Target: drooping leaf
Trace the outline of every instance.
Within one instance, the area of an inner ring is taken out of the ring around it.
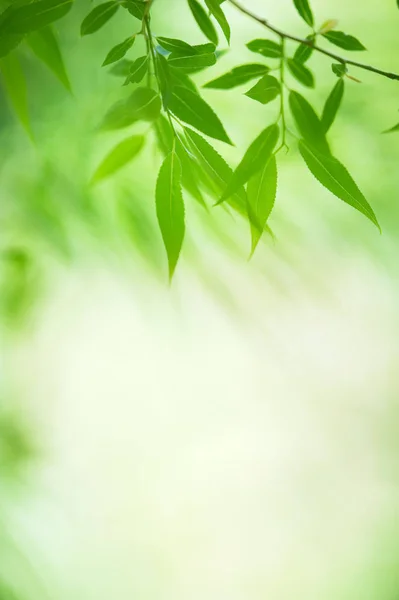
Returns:
[[[303,43],[298,46],[293,57],[295,61],[304,64],[309,60],[312,55],[314,51],[312,45]],[[311,35],[306,38],[309,42],[314,43],[315,39],[315,35]]]
[[[185,56],[195,55],[196,51],[194,47],[187,43],[181,40],[175,38],[161,37],[157,37],[158,43],[168,52],[178,54]]]
[[[108,53],[102,65],[102,66],[106,66],[116,62],[122,59],[133,45],[137,36],[133,35],[126,39],[122,42],[113,47]]]
[[[86,16],[81,25],[81,35],[83,36],[95,33],[97,31],[101,28],[112,18],[119,8],[120,4],[114,0],[103,3],[97,6]]]
[[[132,65],[134,64],[132,60],[123,59],[113,65],[109,72],[111,74],[115,76],[122,77],[126,77],[129,75]]]
[[[266,104],[274,100],[281,92],[281,86],[279,81],[274,77],[270,75],[264,75],[245,95],[252,99],[256,100],[262,104]]]
[[[251,227],[252,245],[251,254],[253,254],[259,241],[271,212],[274,206],[277,189],[277,167],[275,155],[272,155],[270,158],[258,172],[249,179],[247,187],[247,194],[249,206],[254,218],[255,222],[259,224],[258,228],[251,222]]]
[[[243,158],[234,172],[232,177],[222,195],[220,201],[221,203],[227,199],[242,186],[246,184],[251,177],[258,172],[269,159],[277,143],[279,135],[279,128],[276,124],[268,127],[254,140],[245,153]]]
[[[1,74],[7,93],[10,103],[21,123],[29,135],[32,137],[32,133],[29,114],[27,94],[26,79],[18,57],[14,52],[0,60],[0,68]]]
[[[331,65],[331,67],[333,72],[337,77],[341,78],[348,73],[348,69],[345,63],[335,63]]]
[[[130,83],[140,83],[144,78],[149,66],[149,59],[147,55],[145,55],[136,59],[133,63],[130,69],[129,76],[128,74],[127,81]]]
[[[42,60],[55,75],[68,91],[71,91],[71,87],[57,38],[51,26],[48,26],[30,34],[27,38],[27,42],[32,50],[40,60]]]
[[[101,126],[102,130],[113,130],[123,128],[128,126],[139,120],[149,121],[153,121],[158,118],[161,107],[161,97],[152,89],[144,87],[139,87],[133,91],[129,97],[114,104],[106,114]]]
[[[189,89],[182,86],[174,86],[168,106],[170,111],[179,119],[190,125],[209,136],[230,144],[232,143],[219,119],[212,109],[200,96]]]
[[[310,70],[301,62],[299,62],[294,59],[287,59],[287,65],[291,73],[295,79],[307,87],[312,88],[315,86],[314,76]]]
[[[130,14],[142,22],[145,12],[146,8],[149,4],[144,0],[125,0],[120,4],[129,11]]]
[[[92,178],[92,183],[96,183],[112,175],[131,161],[141,150],[144,144],[145,140],[144,136],[136,135],[137,136],[132,136],[122,141],[110,151],[97,168]]]
[[[72,7],[74,0],[37,0],[26,5],[11,7],[11,11],[8,11],[1,28],[6,30],[8,34],[27,34],[47,26],[66,15]]]
[[[262,55],[267,57],[274,58],[281,58],[282,54],[282,46],[274,41],[263,39],[255,39],[247,44],[247,48],[251,51]]]
[[[218,45],[218,36],[215,28],[212,22],[208,16],[205,10],[197,0],[188,0],[188,4],[195,20],[201,30],[204,34],[213,44]]]
[[[323,34],[323,37],[333,44],[345,50],[350,51],[363,51],[367,49],[364,46],[358,39],[353,36],[349,35],[339,31],[330,31]]]
[[[299,148],[302,156],[309,169],[316,179],[334,195],[353,207],[370,219],[378,228],[380,228],[376,217],[371,207],[347,170],[337,159],[330,155],[323,154],[317,149],[311,146],[304,141],[300,141]]]
[[[344,91],[344,82],[342,78],[337,81],[334,87],[327,100],[324,107],[321,120],[322,126],[325,132],[329,130],[335,119],[342,102]]]
[[[205,52],[201,54],[197,53],[193,55],[187,56],[183,56],[179,54],[171,54],[168,60],[169,65],[175,68],[183,69],[190,72],[196,71],[216,64],[216,56],[215,52]]]
[[[310,27],[314,27],[314,19],[312,11],[308,0],[294,0],[294,4],[296,8],[298,13],[302,18]]]
[[[317,148],[322,152],[326,154],[330,152],[321,121],[313,108],[305,98],[296,92],[292,91],[289,96],[289,105],[297,127],[302,137],[312,145]]]
[[[255,78],[263,75],[269,72],[270,68],[265,65],[259,64],[246,64],[234,68],[227,73],[205,84],[204,88],[223,89],[231,89],[242,85]]]
[[[160,170],[156,186],[156,210],[158,221],[168,258],[169,268],[169,277],[172,278],[179,258],[184,238],[185,230],[185,214],[181,183],[182,174],[180,161],[175,151],[173,149],[163,162]]]
[[[231,35],[230,26],[225,16],[223,11],[220,7],[220,2],[217,0],[204,0],[210,12],[215,18],[221,28],[228,43],[230,43],[230,37]]]

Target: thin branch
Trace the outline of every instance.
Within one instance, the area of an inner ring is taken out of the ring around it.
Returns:
[[[283,39],[288,39],[311,47],[316,51],[329,57],[344,65],[349,65],[372,72],[392,80],[399,80],[399,74],[389,72],[376,68],[372,66],[341,57],[312,43],[313,42],[284,32],[271,24],[265,19],[257,15],[242,5],[236,0],[227,0],[241,12],[265,27],[279,36]]]

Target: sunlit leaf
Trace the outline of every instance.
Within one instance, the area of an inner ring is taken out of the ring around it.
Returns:
[[[94,33],[104,26],[112,17],[117,11],[120,5],[119,3],[114,0],[103,3],[95,7],[86,17],[83,21],[81,25],[81,35],[83,36]]]
[[[128,10],[130,14],[136,18],[141,21],[144,16],[146,8],[149,4],[144,0],[124,0],[121,5]]]
[[[2,28],[4,27],[8,34],[12,33],[19,34],[26,34],[46,26],[62,18],[69,12],[72,7],[74,0],[38,0],[25,6],[17,6],[9,11],[5,20],[2,24]]]
[[[185,230],[185,214],[181,183],[182,174],[180,161],[175,151],[173,149],[163,162],[160,170],[156,186],[156,209],[158,221],[168,258],[169,268],[169,277],[172,278],[179,258],[184,238]]]
[[[136,59],[131,66],[129,74],[127,78],[128,82],[133,83],[138,83],[142,81],[146,74],[149,66],[149,59],[147,55],[145,55]]]
[[[50,26],[48,26],[30,34],[27,38],[27,42],[32,50],[47,66],[56,76],[68,91],[71,91],[71,87],[64,63],[60,48],[57,39],[53,30]]]
[[[298,13],[307,24],[311,27],[313,27],[314,23],[314,19],[312,11],[308,0],[294,0],[294,4],[298,12]]]
[[[254,140],[247,150],[243,158],[234,172],[232,177],[222,195],[220,199],[220,203],[224,201],[237,191],[241,186],[246,184],[250,178],[260,170],[265,163],[269,160],[278,140],[279,134],[279,128],[276,124],[268,127]]]
[[[214,16],[222,30],[228,43],[230,43],[230,37],[231,35],[230,26],[221,8],[220,9],[220,4],[219,0],[205,0],[205,4],[206,4],[211,14]]]
[[[304,64],[309,60],[312,55],[314,51],[312,45],[303,43],[298,46],[293,57],[295,61]],[[315,39],[314,34],[305,38],[310,42],[314,43]]]
[[[27,94],[26,79],[19,60],[15,53],[12,53],[0,60],[0,68],[1,74],[7,93],[7,95],[13,108],[21,123],[29,135],[32,137],[32,133],[29,114]]]
[[[327,155],[329,152],[329,147],[325,136],[325,132],[320,119],[313,108],[305,98],[296,92],[292,91],[289,96],[289,105],[297,127],[302,137],[312,145]]]
[[[344,91],[344,83],[343,79],[339,79],[333,89],[326,101],[323,111],[321,120],[322,126],[325,132],[329,130],[335,119],[342,102]]]
[[[145,139],[143,136],[137,135],[128,138],[122,141],[109,152],[96,170],[92,178],[92,183],[95,183],[112,175],[131,161],[140,151],[144,145]]]
[[[210,106],[197,94],[193,92],[189,89],[181,86],[174,86],[168,106],[172,113],[178,118],[202,132],[211,137],[225,142],[231,145],[231,141],[226,132],[221,122]]]
[[[247,44],[247,48],[251,51],[262,55],[267,57],[274,58],[281,58],[282,54],[282,49],[281,45],[273,41],[264,39],[257,39],[252,41]]]
[[[274,100],[281,92],[281,86],[279,81],[275,77],[268,75],[264,75],[245,95],[259,102],[262,104],[266,104]]]
[[[247,187],[247,196],[250,209],[255,221],[259,226],[258,228],[251,222],[252,247],[251,254],[253,254],[259,241],[275,202],[277,187],[277,168],[276,159],[273,154],[259,171],[249,179]]]
[[[316,179],[334,195],[353,207],[363,214],[368,218],[379,228],[379,224],[371,207],[347,170],[337,159],[330,155],[323,154],[317,149],[311,146],[304,141],[300,141],[299,146],[301,154],[309,169]]]
[[[204,88],[223,89],[231,89],[242,85],[255,78],[263,75],[269,72],[270,68],[265,65],[259,64],[246,64],[234,68],[227,73],[205,84]]]

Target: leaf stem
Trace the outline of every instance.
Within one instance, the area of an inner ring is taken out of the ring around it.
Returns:
[[[345,65],[349,65],[368,71],[372,72],[392,80],[399,80],[399,74],[394,73],[382,70],[372,66],[345,58],[322,48],[314,44],[311,40],[307,40],[284,32],[270,23],[264,18],[257,15],[245,7],[239,2],[236,0],[227,0],[241,12],[279,36],[283,39],[287,39],[312,47],[315,51],[327,56]]]
[[[286,130],[285,103],[285,61],[286,57],[285,38],[281,35],[281,49],[280,74],[280,84],[281,88],[280,95],[280,116],[282,127],[282,138],[281,145],[278,149],[288,148],[286,141]]]

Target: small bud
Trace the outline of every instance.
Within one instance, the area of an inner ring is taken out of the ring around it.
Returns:
[[[324,34],[329,32],[336,28],[339,22],[335,19],[331,19],[326,21],[325,21],[321,27],[320,26],[319,32],[320,34]]]

